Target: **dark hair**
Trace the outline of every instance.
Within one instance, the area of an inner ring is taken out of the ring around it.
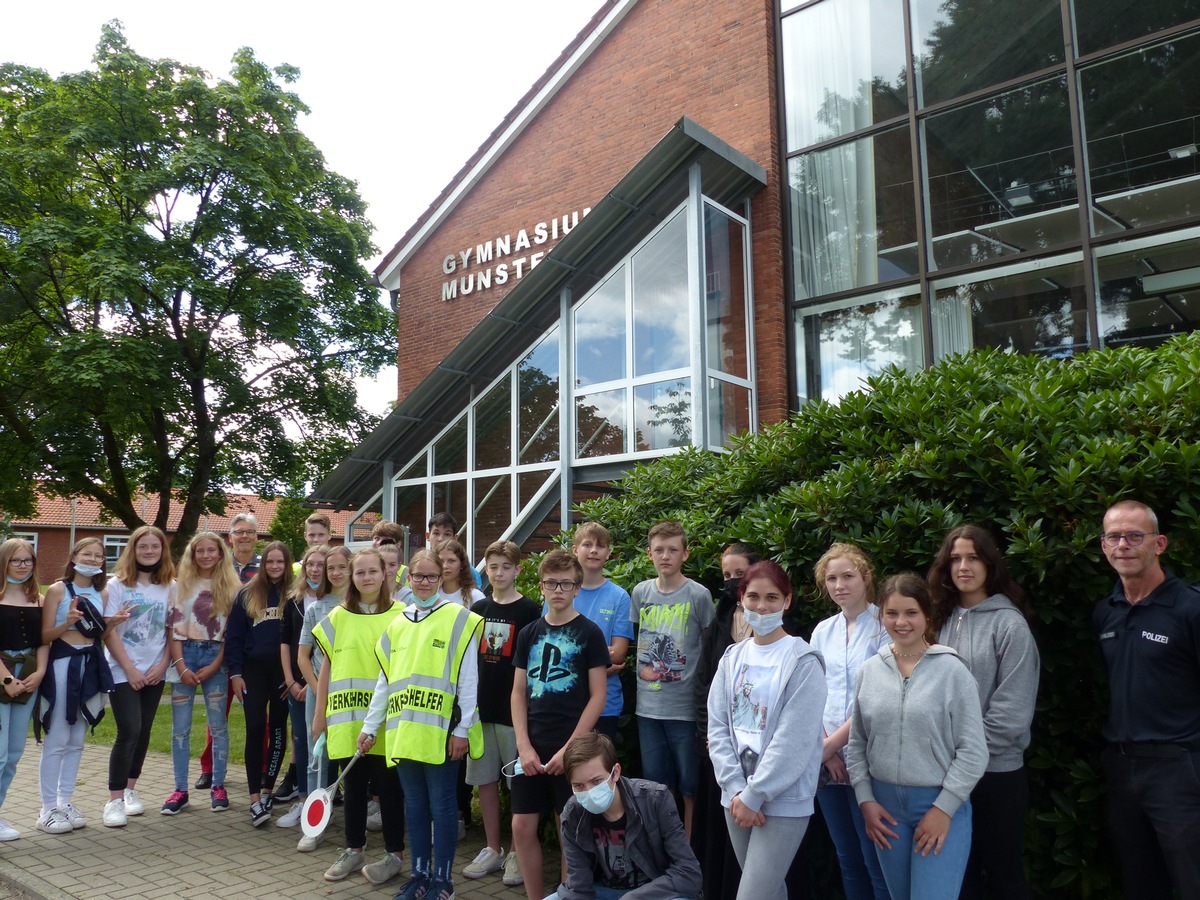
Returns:
[[[791,598],[794,593],[790,579],[785,571],[779,564],[772,560],[760,560],[749,567],[743,576],[739,585],[738,594],[739,600],[743,597],[748,586],[753,579],[764,578],[768,580],[786,597]]]
[[[242,593],[245,610],[252,622],[257,623],[265,617],[268,607],[271,582],[270,577],[267,573],[266,562],[271,553],[280,553],[283,558],[284,568],[277,588],[281,607],[291,593],[293,574],[293,561],[290,549],[287,544],[281,541],[271,541],[262,550],[260,568],[243,589]]]
[[[546,574],[570,571],[577,582],[582,582],[583,576],[582,566],[576,556],[567,550],[558,548],[548,552],[543,558],[539,566],[538,572],[539,582]]]
[[[960,593],[954,584],[951,571],[951,557],[954,543],[959,540],[969,540],[986,568],[985,589],[988,595],[1005,594],[1028,621],[1032,621],[1032,611],[1025,592],[1011,577],[1004,557],[990,532],[978,525],[968,523],[957,527],[948,532],[928,572],[928,583],[934,606],[934,629],[938,632],[960,603]]]
[[[592,731],[573,738],[568,744],[564,753],[563,765],[565,777],[569,780],[574,769],[598,757],[600,758],[606,770],[612,771],[618,761],[616,751],[611,739],[602,733]]]
[[[427,530],[430,531],[436,526],[443,527],[448,527],[452,530],[453,534],[457,535],[459,530],[459,526],[455,517],[450,512],[440,512],[433,515],[428,522]]]
[[[886,607],[887,599],[894,594],[908,597],[916,601],[927,621],[925,638],[930,645],[936,643],[938,631],[933,622],[934,606],[928,583],[919,574],[906,572],[889,577],[884,583],[879,593],[877,602],[882,612]]]
[[[746,559],[749,565],[753,565],[761,560],[761,555],[758,550],[754,545],[743,542],[735,542],[725,547],[721,554],[722,561],[727,556],[733,555],[740,556]]]

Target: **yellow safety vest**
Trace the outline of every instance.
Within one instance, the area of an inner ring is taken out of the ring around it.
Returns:
[[[447,747],[456,702],[459,673],[467,652],[477,652],[478,634],[484,619],[458,604],[445,603],[417,623],[402,615],[393,620],[376,647],[377,662],[387,674],[389,694],[385,738],[387,759],[392,763],[405,760],[441,765],[448,760]],[[469,755],[476,760],[483,752],[482,725],[476,708],[460,711],[461,717],[469,722],[468,735]]]
[[[331,760],[352,757],[357,748],[357,742],[377,680],[380,670],[374,651],[380,637],[403,608],[395,602],[388,611],[378,614],[356,614],[339,605],[312,630],[314,639],[325,654],[331,669],[326,709],[328,755]],[[369,752],[382,756],[383,748],[377,743]]]

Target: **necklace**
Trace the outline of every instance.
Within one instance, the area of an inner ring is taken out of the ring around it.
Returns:
[[[900,658],[919,658],[923,656],[929,648],[929,644],[926,642],[920,652],[912,653],[902,653],[897,651],[893,642],[892,647],[893,656]]]
[[[751,631],[750,627],[745,621],[742,609],[739,605],[735,610],[732,623],[732,630],[735,643],[743,641],[749,636]]]

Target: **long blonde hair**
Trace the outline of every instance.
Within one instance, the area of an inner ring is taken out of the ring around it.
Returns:
[[[283,554],[284,568],[278,587],[280,602],[284,602],[290,593],[293,575],[293,562],[289,547],[283,541],[272,541],[265,546],[262,552],[260,568],[243,590],[245,609],[248,616],[252,621],[256,622],[262,619],[268,607],[271,582],[266,570],[266,564],[269,554],[278,551]]]
[[[77,541],[72,549],[67,562],[62,580],[69,583],[75,579],[75,563],[74,558],[85,547],[91,544],[95,544],[100,547],[103,554],[104,545],[101,539],[97,537],[86,537]],[[92,587],[98,591],[104,589],[107,579],[107,575],[102,566],[102,571],[91,579]],[[134,577],[136,580],[136,563],[134,569]],[[164,542],[164,556],[167,555]],[[132,549],[132,542],[127,548]],[[123,553],[122,559],[126,558]]]
[[[7,577],[8,568],[12,558],[18,550],[23,549],[28,550],[33,561],[28,579],[22,585],[10,585],[6,582],[0,586],[0,595],[11,589],[15,592],[23,592],[31,604],[40,604],[41,598],[37,573],[37,562],[36,553],[31,543],[19,538],[11,538],[0,544],[0,575]]]
[[[219,550],[220,557],[211,574],[211,593],[213,600],[212,611],[214,616],[227,616],[242,584],[232,563],[231,552],[219,535],[209,530],[195,534],[188,543],[181,559],[176,587],[176,595],[181,601],[190,598],[196,591],[196,583],[202,578],[194,557],[198,543],[205,540],[214,542]]]

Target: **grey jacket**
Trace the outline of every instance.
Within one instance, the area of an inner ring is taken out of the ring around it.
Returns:
[[[722,791],[721,804],[727,808],[738,793],[746,806],[767,816],[804,817],[812,814],[823,749],[822,719],[827,692],[823,657],[802,638],[787,636],[780,640],[790,641],[794,652],[782,672],[780,696],[768,711],[762,738],[763,750],[752,774],[747,777],[739,757],[731,719],[731,687],[750,640],[731,645],[722,658],[708,695],[708,743],[716,780]]]
[[[905,684],[889,644],[864,663],[858,672],[846,764],[859,804],[874,800],[872,779],[896,785],[943,788],[933,804],[952,818],[985,771],[988,757],[975,679],[954,650],[938,643],[930,647]]]
[[[987,770],[1001,772],[1016,770],[1024,764],[1024,750],[1028,747],[1039,681],[1040,661],[1037,647],[1025,618],[1007,596],[996,593],[968,611],[963,628],[956,628],[957,611],[940,631],[939,641],[954,648],[967,665],[977,683],[989,756]]]
[[[616,783],[626,814],[626,847],[631,860],[639,870],[653,878],[651,882],[624,895],[630,900],[669,900],[673,898],[698,896],[702,886],[701,870],[682,825],[674,798],[666,787],[655,782],[621,777]],[[562,814],[563,849],[567,864],[567,882],[559,886],[557,893],[560,900],[581,900],[595,897],[593,878],[597,853],[593,831],[593,816],[573,798],[567,802]]]

